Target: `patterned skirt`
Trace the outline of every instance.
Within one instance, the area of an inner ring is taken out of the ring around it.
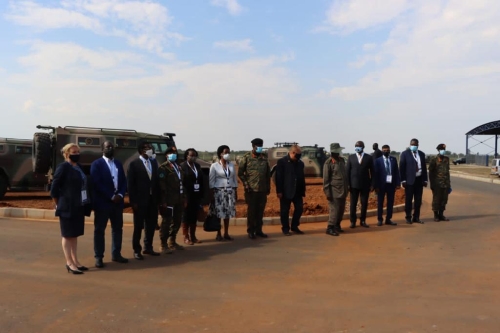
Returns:
[[[214,214],[219,218],[226,219],[231,218],[236,216],[236,209],[235,190],[231,188],[227,189],[221,188],[215,188],[214,191],[215,207],[210,206],[210,213]]]

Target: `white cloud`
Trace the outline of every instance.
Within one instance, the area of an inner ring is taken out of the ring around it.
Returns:
[[[243,7],[239,4],[237,0],[211,0],[211,4],[215,6],[224,7],[226,8],[231,15],[236,15],[234,16],[241,14],[243,10]]]
[[[349,32],[370,27],[393,20],[394,19],[410,8],[411,0],[385,0],[381,1],[367,0],[336,0],[331,5],[326,14],[327,18],[327,24],[333,28],[333,31],[342,32]]]
[[[235,52],[254,52],[254,49],[252,45],[252,40],[250,39],[244,39],[244,40],[222,41],[218,41],[213,43],[213,47],[217,49],[223,49]]]
[[[444,85],[461,83],[467,84],[469,80],[486,79],[492,77],[500,78],[500,22],[498,18],[500,14],[500,3],[495,0],[486,0],[471,2],[465,2],[457,0],[441,1],[421,1],[414,2],[414,8],[403,15],[393,18],[395,23],[386,40],[379,48],[361,55],[352,65],[360,68],[374,61],[377,68],[365,73],[359,81],[352,85],[335,87],[331,91],[331,95],[347,99],[362,99],[382,93],[394,93],[406,88],[418,88],[438,84]]]
[[[168,28],[171,24],[173,19],[169,14],[167,8],[158,3],[152,2],[109,0],[65,0],[60,2],[58,6],[45,7],[31,1],[10,1],[10,12],[5,16],[16,24],[30,26],[40,30],[67,28],[79,28],[91,31],[99,35],[120,37],[125,39],[130,45],[153,52],[162,53],[165,46],[171,41],[178,42],[186,40],[181,34],[169,31]]]
[[[220,140],[231,138],[229,144],[242,147],[256,135],[255,130],[243,125],[251,122],[260,124],[258,128],[272,128],[281,116],[276,110],[286,109],[291,112],[299,112],[291,96],[297,92],[298,85],[292,73],[286,67],[287,62],[294,58],[290,55],[253,58],[241,61],[195,65],[189,63],[175,62],[165,63],[154,56],[140,55],[132,53],[89,49],[76,44],[35,42],[29,54],[19,59],[23,71],[2,76],[1,84],[10,89],[9,93],[0,92],[3,102],[11,106],[13,113],[28,114],[27,133],[39,122],[55,125],[104,126],[135,129],[151,133],[175,131],[193,146],[197,141],[196,148],[213,149],[221,144]],[[214,129],[224,129],[224,134],[214,135]]]

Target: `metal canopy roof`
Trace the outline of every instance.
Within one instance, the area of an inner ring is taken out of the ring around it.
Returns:
[[[490,122],[479,126],[469,131],[466,135],[500,135],[500,120]]]

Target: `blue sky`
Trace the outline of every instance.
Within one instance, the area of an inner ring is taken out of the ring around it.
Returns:
[[[498,119],[500,58],[500,2],[493,0],[461,1],[455,0],[338,0],[298,1],[244,0],[126,1],[122,0],[30,0],[0,2],[0,105],[3,118],[0,124],[0,136],[31,138],[37,124],[129,128],[152,133],[176,132],[178,147],[211,150],[224,143],[235,149],[248,149],[253,138],[262,137],[268,147],[277,141],[296,141],[304,145],[338,142],[352,153],[355,141],[363,139],[369,151],[372,143],[390,144],[393,150],[403,150],[413,137],[419,138],[423,151],[433,154],[438,143],[445,142],[451,151],[465,152],[465,133],[476,126]],[[478,146],[472,152],[490,153],[491,148]]]

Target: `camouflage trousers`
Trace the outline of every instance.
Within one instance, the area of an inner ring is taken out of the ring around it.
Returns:
[[[245,192],[245,200],[247,204],[247,232],[250,233],[262,232],[263,216],[265,208],[267,201],[267,192]]]
[[[340,229],[340,225],[345,211],[346,202],[346,198],[333,198],[332,201],[328,201],[329,209],[328,229],[329,228],[333,228]]]
[[[184,209],[182,204],[179,204],[172,207],[174,208],[172,209],[167,208],[165,214],[162,214],[162,219],[159,233],[162,247],[167,247],[167,245],[171,245],[176,243],[176,237],[180,228],[182,219],[183,209]]]
[[[445,188],[435,187],[432,190],[433,195],[432,206],[432,210],[435,211],[443,211],[446,209],[446,205],[448,200],[448,194],[449,188]]]

